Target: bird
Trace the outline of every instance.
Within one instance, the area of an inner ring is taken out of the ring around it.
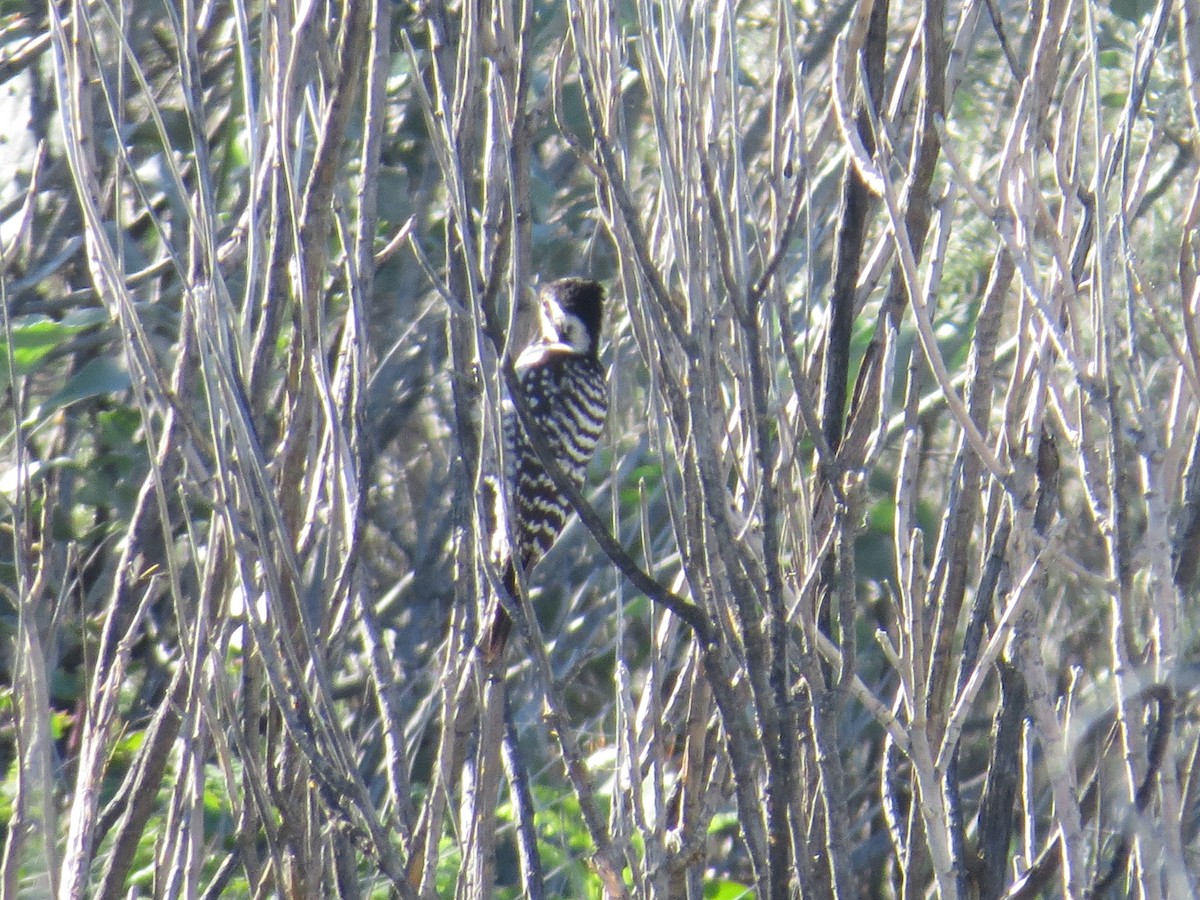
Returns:
[[[565,278],[548,283],[539,293],[539,334],[518,358],[514,366],[519,388],[561,473],[580,489],[603,430],[608,408],[607,377],[599,356],[605,289],[597,282],[579,278]],[[555,542],[574,509],[547,474],[509,398],[502,412],[505,474],[511,517],[505,505],[505,493],[494,481],[489,487],[491,495],[489,555],[500,573],[500,583],[514,604],[517,600],[518,572],[527,577]],[[502,659],[512,623],[503,606],[497,603],[482,649],[486,661]]]

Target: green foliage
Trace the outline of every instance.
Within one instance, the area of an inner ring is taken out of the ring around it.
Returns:
[[[34,374],[53,352],[58,351],[60,357],[69,352],[71,340],[77,335],[106,321],[107,317],[102,310],[92,309],[71,311],[59,321],[43,316],[24,317],[9,323],[9,334],[5,342],[0,360],[0,387],[7,389],[11,383],[9,379],[12,375],[27,376]]]
[[[748,900],[754,896],[753,891],[745,885],[729,880],[722,879],[711,881],[705,885],[704,894],[705,900]]]

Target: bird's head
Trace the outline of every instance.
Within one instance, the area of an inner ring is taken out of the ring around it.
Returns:
[[[573,278],[556,280],[542,288],[540,296],[540,316],[542,339],[549,342],[564,344],[581,353],[597,353],[602,325],[603,287],[595,281]]]

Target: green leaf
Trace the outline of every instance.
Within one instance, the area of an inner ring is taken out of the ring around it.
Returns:
[[[730,811],[719,812],[714,815],[710,821],[708,829],[709,835],[718,834],[725,831],[731,830],[735,831],[740,828],[740,820],[736,811],[728,810]]]
[[[114,357],[99,357],[90,362],[72,376],[65,386],[48,399],[43,406],[42,413],[53,411],[83,399],[101,395],[122,393],[131,386],[131,376],[122,368]]]
[[[51,729],[51,734],[54,740],[58,741],[63,739],[66,735],[74,722],[74,714],[60,710],[52,712],[50,719]]]
[[[108,314],[103,309],[88,309],[75,312],[58,321],[45,317],[31,317],[12,323],[10,340],[5,343],[0,361],[0,387],[8,386],[9,362],[17,375],[27,375],[35,371],[41,361],[54,350],[79,333],[108,320]]]
[[[1111,11],[1117,16],[1135,25],[1139,25],[1145,16],[1155,7],[1156,3],[1151,0],[1112,0],[1110,7]]]
[[[751,889],[745,885],[733,881],[721,879],[706,883],[704,889],[704,897],[708,900],[738,900],[738,898],[747,898],[754,897]]]

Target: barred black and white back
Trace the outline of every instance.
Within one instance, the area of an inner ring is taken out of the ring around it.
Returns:
[[[540,312],[541,334],[519,357],[515,366],[522,392],[539,427],[548,450],[564,474],[580,488],[603,428],[608,406],[606,376],[598,356],[604,290],[595,282],[575,278],[555,281],[542,290]],[[505,526],[503,493],[497,490],[491,549],[494,562],[501,568],[503,586],[514,600],[517,595],[517,564],[527,576],[556,541],[573,509],[546,472],[510,403],[504,411],[505,472],[513,518],[511,530]],[[497,606],[484,647],[486,658],[495,659],[502,655],[512,623],[504,609]],[[515,552],[508,549],[508,534],[515,541]]]

